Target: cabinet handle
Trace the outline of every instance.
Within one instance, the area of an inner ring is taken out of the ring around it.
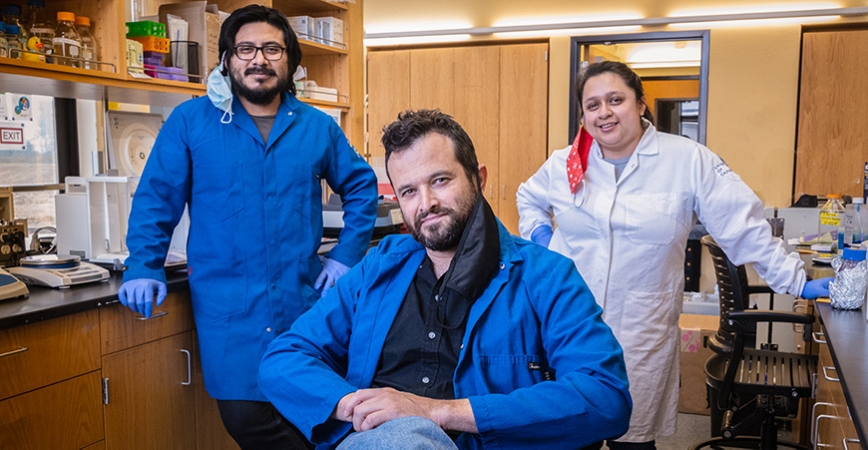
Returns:
[[[848,450],[848,443],[861,443],[861,441],[857,438],[844,438],[842,441],[843,448],[844,450]]]
[[[142,316],[136,317],[136,320],[144,321],[149,320],[167,315],[169,313],[166,311],[161,311],[154,314],[153,314],[149,317]]]
[[[191,356],[190,351],[189,351],[185,349],[180,349],[180,351],[186,355],[187,361],[187,381],[181,383],[182,385],[187,386],[191,385],[192,383],[191,360]]]
[[[812,417],[811,421],[814,425],[812,434],[811,439],[811,443],[816,443],[817,435],[817,429],[818,419],[816,414],[816,410],[818,406],[833,406],[833,404],[829,402],[815,402],[812,408]]]
[[[815,342],[819,344],[825,344],[828,342],[824,339],[822,339],[818,338],[818,335],[824,337],[822,338],[826,338],[824,332],[816,331],[818,332],[812,332],[812,337],[814,341]]]
[[[820,419],[826,418],[833,419],[837,418],[836,416],[823,414],[816,417],[814,425],[814,434],[815,438],[814,443],[814,448],[815,450],[820,447],[830,447],[830,444],[823,444],[819,442],[819,436],[817,430],[819,423]]]
[[[29,350],[29,348],[25,347],[21,347],[17,349],[3,353],[0,353],[0,357],[10,356],[16,354],[25,352]]]
[[[506,200],[505,191],[505,185],[502,185],[502,199],[505,200]]]
[[[833,366],[823,366],[822,369],[824,378],[829,381],[835,382],[839,382],[841,380],[838,378],[834,378],[827,375],[827,369],[829,369],[837,371],[837,369]]]

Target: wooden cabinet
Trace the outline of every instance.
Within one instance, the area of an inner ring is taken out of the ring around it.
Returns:
[[[453,116],[471,136],[480,163],[488,167],[488,185],[484,194],[495,212],[511,232],[518,233],[518,217],[515,196],[518,186],[536,172],[547,156],[548,64],[547,57],[548,43],[374,51],[368,52],[368,158],[382,157],[385,152],[381,142],[383,127],[396,119],[399,112],[408,109],[439,109]]]
[[[174,449],[183,450],[195,448],[196,428],[193,414],[195,401],[192,373],[192,332],[188,331],[114,353],[103,358],[103,377],[107,392],[105,410],[106,432],[106,446],[112,449]]]
[[[189,292],[171,293],[150,319],[145,320],[120,304],[0,331],[0,448],[21,450],[64,449],[180,449],[237,450],[237,446],[222,426],[215,402],[205,392],[194,334]]]
[[[864,24],[860,24],[861,29],[856,28],[806,27],[802,37],[802,49],[800,77],[794,194],[794,200],[802,193],[822,195],[830,193],[840,193],[858,197],[863,195],[863,183],[864,167],[868,159],[868,130],[862,122],[864,105],[868,102],[868,82],[864,75],[868,69],[868,59],[865,55],[865,49],[868,45],[868,30]]]
[[[0,399],[5,399],[38,388],[100,369],[99,334],[98,311],[89,311],[48,321],[36,323],[29,326],[21,326],[0,331],[0,393]]]
[[[857,434],[837,372],[827,345],[821,344],[819,348],[819,355],[816,400],[813,410],[812,421],[815,448],[839,448],[851,450],[861,448],[859,443],[855,441]]]
[[[99,70],[89,70],[10,58],[0,58],[0,90],[61,97],[173,106],[191,96],[200,96],[206,93],[205,84],[157,79],[140,79],[128,74],[125,53],[125,9],[130,2],[123,0],[46,0],[46,10],[51,18],[59,11],[68,11],[91,18],[92,32],[99,47]],[[303,55],[301,64],[308,69],[309,79],[316,80],[319,85],[338,88],[339,100],[335,102],[306,99],[301,100],[314,105],[340,109],[342,113],[342,127],[352,143],[360,148],[364,142],[362,83],[364,66],[362,42],[362,0],[351,3],[336,3],[320,0],[263,0],[258,3],[278,9],[287,15],[333,16],[343,20],[346,48],[339,48],[308,41],[300,41]],[[142,15],[156,15],[160,4],[181,2],[185,0],[152,0],[140,2]],[[215,2],[221,11],[230,12],[251,2],[244,0],[220,0]],[[24,0],[10,2],[20,4],[25,14],[28,9]],[[211,68],[203,68],[203,80]]]
[[[104,427],[100,386],[99,329],[97,311],[89,311],[44,322],[4,330],[0,330],[0,448],[21,450],[62,449],[80,449],[104,439]]]

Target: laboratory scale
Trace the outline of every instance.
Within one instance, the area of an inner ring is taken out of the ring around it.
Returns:
[[[2,268],[0,268],[0,300],[11,299],[15,298],[26,297],[29,293],[28,289],[22,282],[11,275]]]
[[[9,267],[8,272],[25,283],[63,289],[75,285],[108,280],[109,276],[109,271],[97,265],[85,262],[81,262],[80,257],[73,255],[35,255],[22,258],[19,267]]]

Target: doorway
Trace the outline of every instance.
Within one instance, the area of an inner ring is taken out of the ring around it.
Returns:
[[[686,136],[704,145],[706,137],[708,74],[709,30],[680,32],[658,32],[601,36],[573,37],[571,44],[570,112],[569,143],[573,140],[577,132],[580,115],[575,90],[575,77],[583,64],[609,60],[621,61],[631,67],[642,79],[648,105],[656,119],[655,124],[660,131]]]

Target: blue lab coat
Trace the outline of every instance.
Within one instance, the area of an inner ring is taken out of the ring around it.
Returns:
[[[557,449],[578,448],[606,438],[619,436],[627,430],[631,406],[623,354],[609,327],[602,322],[600,307],[569,259],[512,235],[498,222],[500,245],[500,269],[471,308],[454,377],[455,397],[470,400],[479,434],[462,434],[457,441],[460,448],[511,448]],[[294,324],[290,331],[271,342],[260,369],[260,386],[279,411],[322,448],[331,448],[353,425],[328,418],[341,398],[357,389],[370,387],[388,333],[414,277],[426,254],[425,249],[408,235],[387,236],[320,301]],[[554,380],[544,381],[546,370]]]
[[[149,278],[166,281],[163,266],[173,229],[183,214],[185,204],[189,205],[190,227],[187,248],[189,282],[206,387],[212,397],[223,400],[265,400],[257,385],[258,364],[268,344],[321,297],[312,286],[323,267],[317,255],[322,235],[321,178],[344,200],[344,228],[329,257],[351,267],[360,261],[368,248],[376,216],[376,179],[372,168],[355,152],[333,119],[285,92],[266,145],[253,121],[236,98],[231,123],[221,124],[222,113],[204,96],[186,102],[175,108],[159,133],[133,200],[127,243],[130,254],[123,280]]]

